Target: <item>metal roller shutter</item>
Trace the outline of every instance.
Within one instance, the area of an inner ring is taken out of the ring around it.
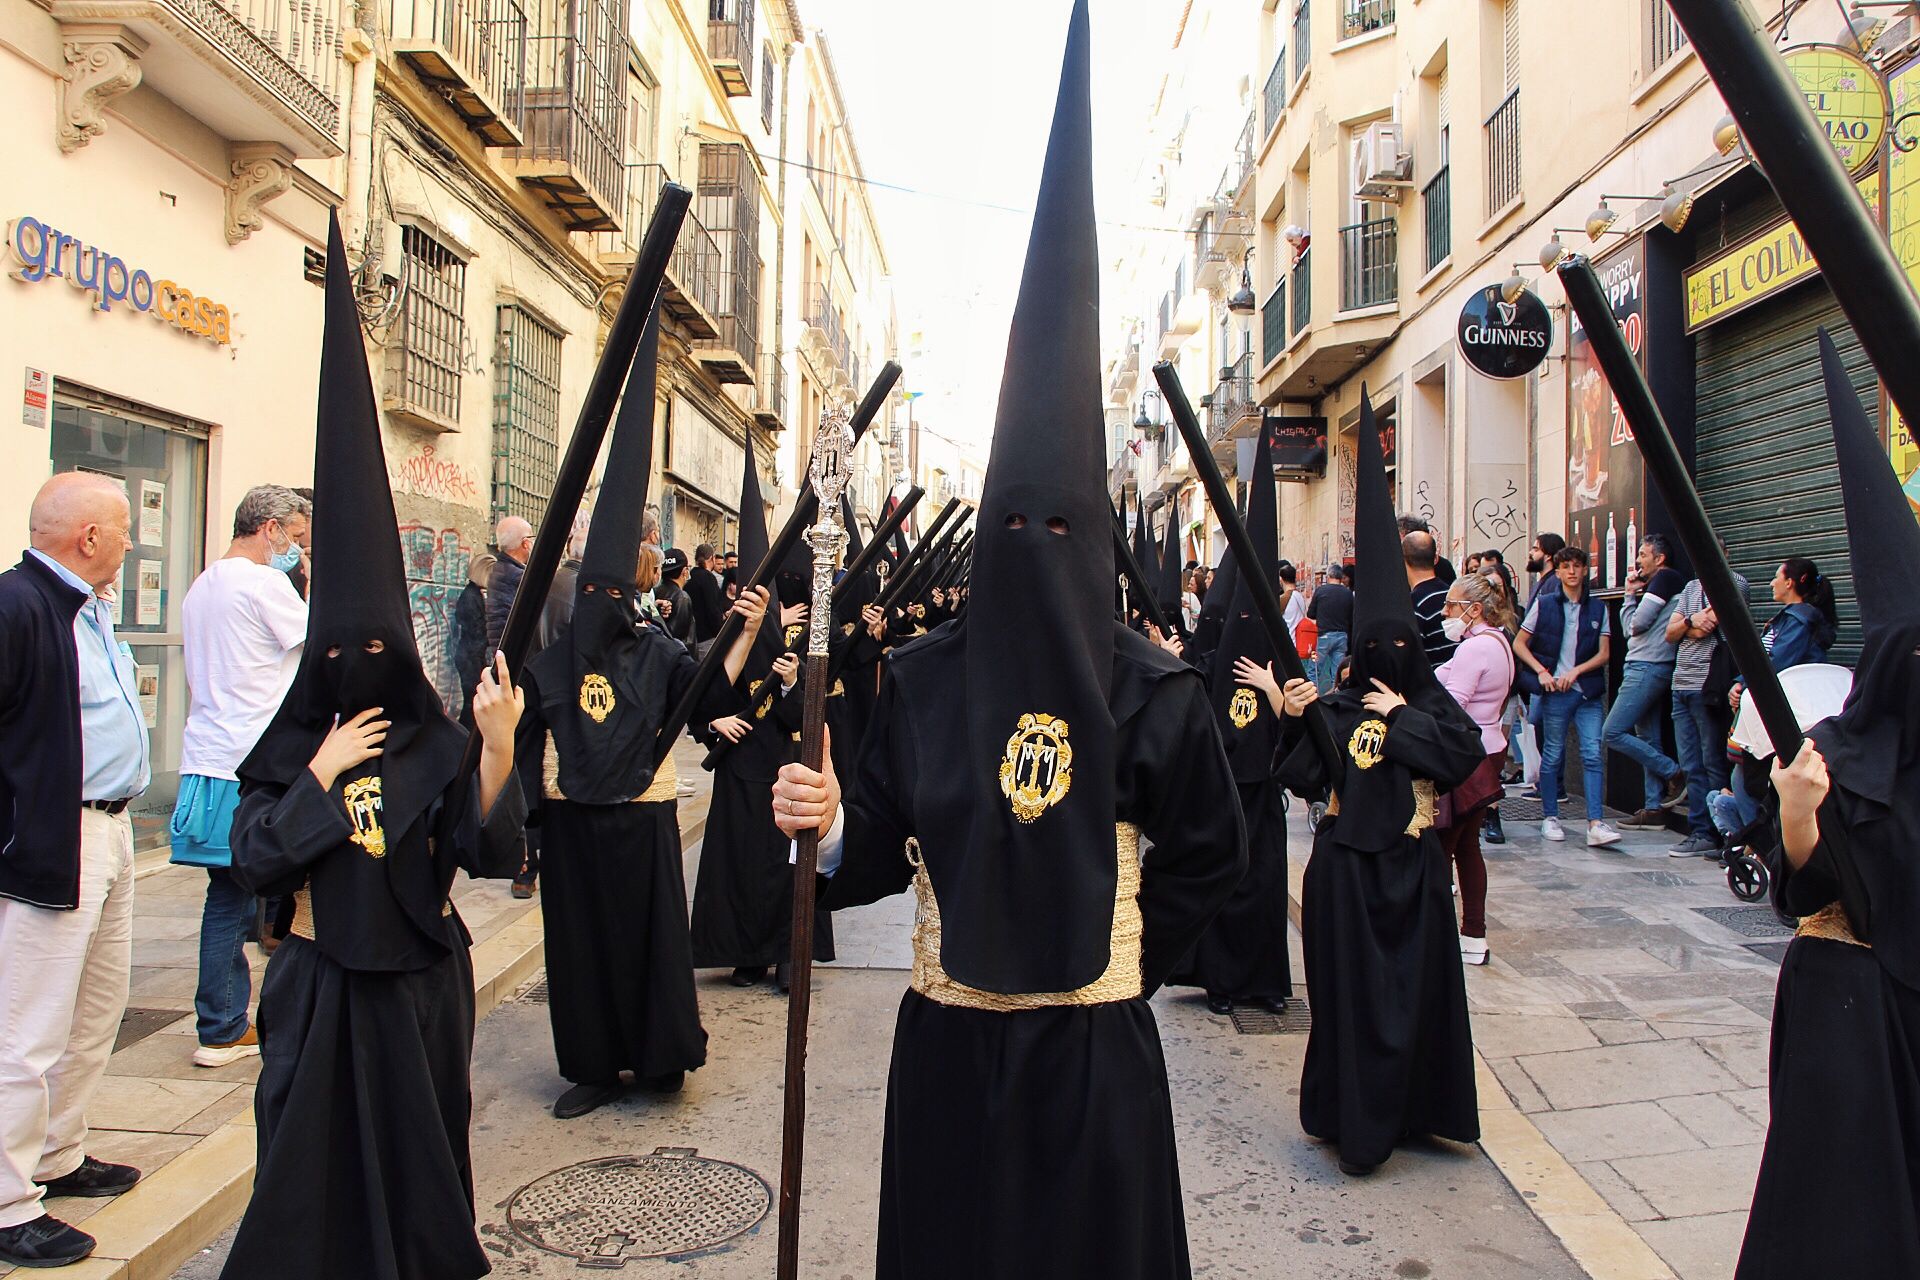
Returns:
[[[1827,287],[1817,281],[1787,291],[1698,334],[1696,354],[1696,479],[1708,516],[1727,544],[1734,567],[1749,579],[1755,620],[1763,624],[1775,609],[1768,585],[1782,560],[1792,555],[1808,556],[1834,581],[1842,621],[1833,660],[1849,664],[1857,657],[1860,639],[1848,559],[1843,510],[1818,353],[1817,328],[1824,324],[1832,333],[1854,385],[1877,422],[1877,386],[1871,366]]]

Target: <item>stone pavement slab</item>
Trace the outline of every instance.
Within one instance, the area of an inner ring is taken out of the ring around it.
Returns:
[[[1738,1253],[1767,1119],[1768,1030],[1780,945],[1792,935],[1765,904],[1742,904],[1729,893],[1722,868],[1701,859],[1666,856],[1677,836],[1629,831],[1617,847],[1589,850],[1576,838],[1552,845],[1509,811],[1506,845],[1488,846],[1490,964],[1465,970],[1476,1047],[1516,1118],[1589,1190],[1601,1215],[1627,1228],[1681,1280],[1730,1280]],[[1312,844],[1298,805],[1290,818],[1290,858],[1298,875]],[[1610,1274],[1576,1248],[1592,1275]]]

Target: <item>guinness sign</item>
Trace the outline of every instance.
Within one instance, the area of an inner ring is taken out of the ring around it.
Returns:
[[[1469,366],[1494,379],[1513,379],[1523,377],[1538,367],[1548,354],[1552,339],[1552,318],[1546,306],[1531,289],[1523,291],[1514,303],[1504,302],[1498,285],[1475,291],[1463,307],[1457,330],[1460,349]]]

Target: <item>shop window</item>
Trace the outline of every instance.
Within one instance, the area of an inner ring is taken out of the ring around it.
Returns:
[[[397,351],[389,366],[388,407],[421,426],[442,431],[458,429],[463,359],[467,346],[464,318],[465,261],[418,226],[402,226],[403,299]]]
[[[516,514],[538,525],[552,491],[558,467],[560,426],[561,333],[517,305],[503,305],[498,308],[494,445],[493,519]]]
[[[206,427],[69,384],[62,384],[52,409],[50,455],[53,472],[85,470],[107,475],[125,488],[129,500],[132,543],[113,600],[116,634],[130,647],[136,667],[137,694],[150,739],[152,782],[133,807],[138,848],[166,843],[165,822],[177,793],[181,734],[188,706],[181,609],[187,589],[203,565],[206,536],[207,442]]]

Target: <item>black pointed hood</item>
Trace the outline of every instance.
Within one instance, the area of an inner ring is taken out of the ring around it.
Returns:
[[[1171,626],[1184,635],[1186,629],[1182,609],[1183,586],[1178,524],[1175,507],[1169,504],[1159,557],[1157,590],[1159,603]]]
[[[341,778],[336,786],[378,776],[376,820],[391,849],[408,836],[416,821],[453,781],[466,735],[446,714],[421,665],[373,387],[337,214],[330,216],[314,466],[313,564],[307,635],[298,671],[279,710],[238,771],[244,785],[293,785],[336,720],[377,705],[391,724],[381,755]],[[323,861],[315,867],[315,890],[336,901],[389,893],[423,935],[436,941],[446,932],[439,915],[444,899],[435,858],[395,856]],[[352,925],[335,932],[344,942]],[[367,651],[378,640],[381,653]]]
[[[1250,577],[1278,583],[1277,499],[1268,435],[1262,431],[1255,448],[1251,473],[1242,478],[1247,492],[1246,523],[1257,563],[1239,566],[1227,607],[1220,641],[1212,657],[1210,676],[1211,701],[1236,780],[1255,783],[1271,777],[1278,738],[1278,720],[1258,690],[1238,683],[1234,671],[1236,659],[1244,658],[1264,667],[1277,658],[1254,603]]]
[[[570,801],[589,804],[622,804],[644,793],[655,775],[653,746],[667,709],[669,674],[685,650],[654,625],[638,623],[636,571],[655,440],[659,311],[650,313],[623,390],[585,548],[576,577],[576,598],[567,633],[529,661],[529,668],[553,742],[560,790]]]
[[[1231,553],[1223,553],[1213,572],[1208,588],[1204,594],[1192,641],[1193,657],[1202,664],[1202,670],[1209,669],[1213,653],[1217,651],[1224,631],[1228,607],[1235,593],[1238,579],[1237,565]]]
[[[1094,982],[1108,965],[1117,873],[1115,838],[1117,732],[1110,702],[1116,647],[1127,634],[1113,620],[1114,532],[1106,485],[1106,440],[1099,346],[1099,273],[1092,177],[1089,23],[1085,0],[1073,4],[1054,115],[1010,337],[971,562],[972,599],[961,619],[898,651],[893,666],[927,749],[920,766],[964,781],[920,820],[919,837],[942,914],[942,961],[950,976],[967,985],[999,993],[1068,991]],[[948,645],[960,649],[960,662],[948,664]]]
[[[1356,637],[1370,625],[1401,622],[1418,632],[1406,575],[1390,481],[1385,470],[1384,457],[1371,399],[1363,387],[1358,431],[1355,491],[1355,562],[1359,572],[1354,601],[1353,632]]]

